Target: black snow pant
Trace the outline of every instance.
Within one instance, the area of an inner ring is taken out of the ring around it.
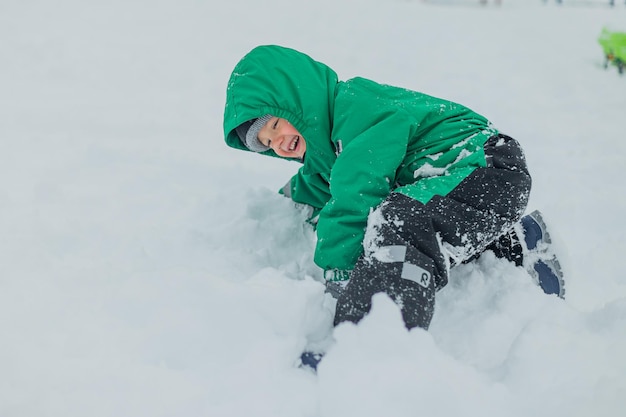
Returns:
[[[502,134],[491,138],[484,145],[487,167],[476,169],[446,196],[434,196],[428,203],[424,204],[405,195],[393,192],[370,216],[364,245],[365,251],[356,264],[350,280],[338,299],[335,317],[335,325],[345,321],[357,323],[371,310],[371,297],[377,293],[385,293],[400,307],[403,319],[407,328],[421,327],[427,329],[434,313],[435,293],[446,285],[450,268],[473,258],[487,249],[494,250],[497,255],[521,264],[521,254],[513,226],[522,216],[526,208],[531,186],[531,178],[528,172],[523,151],[516,140]]]

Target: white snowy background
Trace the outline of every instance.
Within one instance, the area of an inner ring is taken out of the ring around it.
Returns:
[[[625,137],[626,77],[605,69],[597,38],[604,25],[626,32],[626,7],[621,0],[613,9],[604,1],[503,0],[502,6],[478,6],[478,1],[358,0],[128,0],[86,1],[0,0],[0,417],[193,417],[568,416],[624,416],[626,412],[626,232]],[[236,62],[255,45],[271,43],[296,48],[333,67],[342,79],[363,76],[458,101],[489,117],[500,129],[522,142],[535,180],[529,210],[540,208],[551,225],[567,276],[566,300],[544,295],[523,270],[487,255],[452,272],[450,284],[439,293],[431,330],[405,331],[394,304],[377,295],[372,313],[359,324],[331,328],[333,303],[319,282],[321,272],[313,263],[314,232],[303,224],[304,214],[276,192],[298,168],[297,164],[231,150],[223,142],[222,119],[227,79]],[[301,351],[308,347],[329,349],[317,376],[295,366]]]

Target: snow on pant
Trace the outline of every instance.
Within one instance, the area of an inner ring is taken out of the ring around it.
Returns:
[[[510,246],[512,226],[520,219],[526,208],[531,186],[531,178],[528,172],[523,152],[516,140],[504,135],[498,135],[488,140],[484,147],[487,163],[486,167],[478,168],[446,196],[436,196],[424,204],[405,195],[393,192],[370,216],[364,244],[365,252],[356,263],[349,282],[337,301],[335,325],[345,321],[357,323],[371,310],[371,297],[377,293],[385,293],[399,306],[407,328],[421,327],[427,329],[434,313],[435,293],[447,284],[449,269],[479,254],[487,248],[496,250],[506,257],[516,253],[506,248]]]

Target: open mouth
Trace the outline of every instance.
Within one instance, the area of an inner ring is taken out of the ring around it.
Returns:
[[[296,148],[299,142],[300,138],[299,136],[296,136],[292,143],[291,144],[289,148],[289,151],[295,151]]]

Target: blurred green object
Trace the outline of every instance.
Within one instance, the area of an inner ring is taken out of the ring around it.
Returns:
[[[608,68],[609,64],[613,64],[617,67],[619,74],[623,74],[626,63],[626,32],[619,32],[611,31],[605,27],[602,30],[598,40],[599,44],[602,46],[605,57],[604,67]]]

